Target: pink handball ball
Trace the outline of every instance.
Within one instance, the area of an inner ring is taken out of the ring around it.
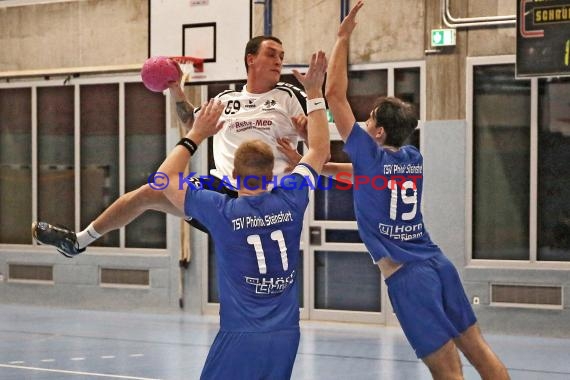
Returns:
[[[180,75],[176,63],[167,57],[161,56],[155,56],[147,59],[143,65],[141,72],[142,81],[147,89],[154,92],[161,92],[167,89],[169,82],[178,80]]]

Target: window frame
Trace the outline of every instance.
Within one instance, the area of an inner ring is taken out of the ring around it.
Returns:
[[[70,226],[76,231],[81,231],[80,219],[81,207],[81,155],[80,132],[80,89],[81,85],[115,84],[119,85],[119,131],[118,135],[119,143],[119,170],[119,196],[126,193],[126,170],[125,163],[126,157],[125,92],[125,84],[130,83],[142,83],[139,72],[132,71],[115,74],[87,74],[76,77],[70,75],[64,76],[55,75],[55,76],[20,78],[14,79],[6,83],[0,83],[0,89],[23,88],[31,88],[31,137],[32,151],[31,156],[32,220],[38,220],[38,114],[37,110],[38,104],[37,88],[49,87],[74,86],[74,179],[75,191],[74,202],[75,206],[74,225]],[[168,241],[168,219],[167,222],[167,231],[165,236],[166,248],[155,248],[127,247],[125,226],[120,229],[119,245],[115,247],[90,247],[94,251],[102,252],[117,251],[121,253],[145,254],[167,254],[170,245]],[[169,106],[169,95],[164,96],[166,115],[164,122],[165,137],[170,136],[168,127],[170,123]],[[33,238],[31,244],[16,244],[0,243],[0,247],[25,247],[30,246],[36,249],[47,249],[52,247],[41,247]],[[169,151],[168,138],[164,142],[167,153]]]
[[[538,83],[540,78],[535,77],[529,78],[516,78],[512,79],[530,81],[530,153],[529,194],[530,198],[529,205],[529,251],[528,260],[509,260],[473,259],[473,191],[474,159],[474,132],[473,128],[474,112],[473,108],[474,102],[474,67],[494,65],[516,64],[516,55],[499,55],[495,56],[466,57],[466,120],[467,124],[466,139],[466,165],[465,170],[466,174],[465,213],[465,233],[466,243],[465,258],[468,267],[509,268],[570,270],[570,262],[560,261],[538,261],[538,243],[537,239],[538,229],[538,95]]]

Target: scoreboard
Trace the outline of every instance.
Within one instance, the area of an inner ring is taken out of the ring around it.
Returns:
[[[570,0],[517,0],[516,77],[539,77],[570,76]]]

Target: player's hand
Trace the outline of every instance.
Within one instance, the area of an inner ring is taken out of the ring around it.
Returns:
[[[180,85],[183,74],[183,72],[179,64],[175,60],[171,59],[169,59],[175,66],[178,72],[178,76],[176,81],[168,82],[171,83],[176,83],[179,85]]]
[[[285,171],[287,172],[291,172],[297,164],[298,164],[302,157],[293,146],[290,141],[286,138],[277,138],[277,144],[278,142],[277,148],[280,152],[284,154],[288,161],[288,165]]]
[[[305,140],[306,144],[308,139],[307,129],[308,117],[302,114],[295,116],[291,117],[292,123],[297,133],[301,138]]]
[[[312,54],[312,55],[308,70],[305,74],[301,74],[298,70],[293,70],[293,74],[298,81],[302,84],[309,98],[322,97],[322,88],[327,67],[327,59],[323,50]]]
[[[170,91],[171,96],[173,97],[176,102],[186,101],[186,97],[181,84],[183,73],[181,69],[179,64],[175,61],[171,60],[176,66],[178,72],[178,76],[176,81],[172,81],[168,82],[168,87]]]
[[[338,37],[350,37],[357,23],[356,20],[356,16],[364,4],[363,0],[359,0],[344,19],[341,24],[338,31]]]
[[[210,99],[210,101],[204,104],[195,119],[192,128],[188,133],[186,137],[190,138],[197,144],[198,144],[205,139],[216,134],[223,126],[223,121],[219,120],[222,113],[225,107],[221,101],[214,99]]]

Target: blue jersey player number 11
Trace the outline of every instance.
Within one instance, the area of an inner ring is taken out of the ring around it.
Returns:
[[[247,243],[253,246],[254,248],[257,260],[260,275],[261,274],[267,274],[267,269],[265,255],[261,241],[260,235],[248,235],[247,238]],[[271,240],[276,242],[278,244],[283,271],[288,271],[288,266],[287,249],[284,238],[282,230],[277,230],[270,233]]]

